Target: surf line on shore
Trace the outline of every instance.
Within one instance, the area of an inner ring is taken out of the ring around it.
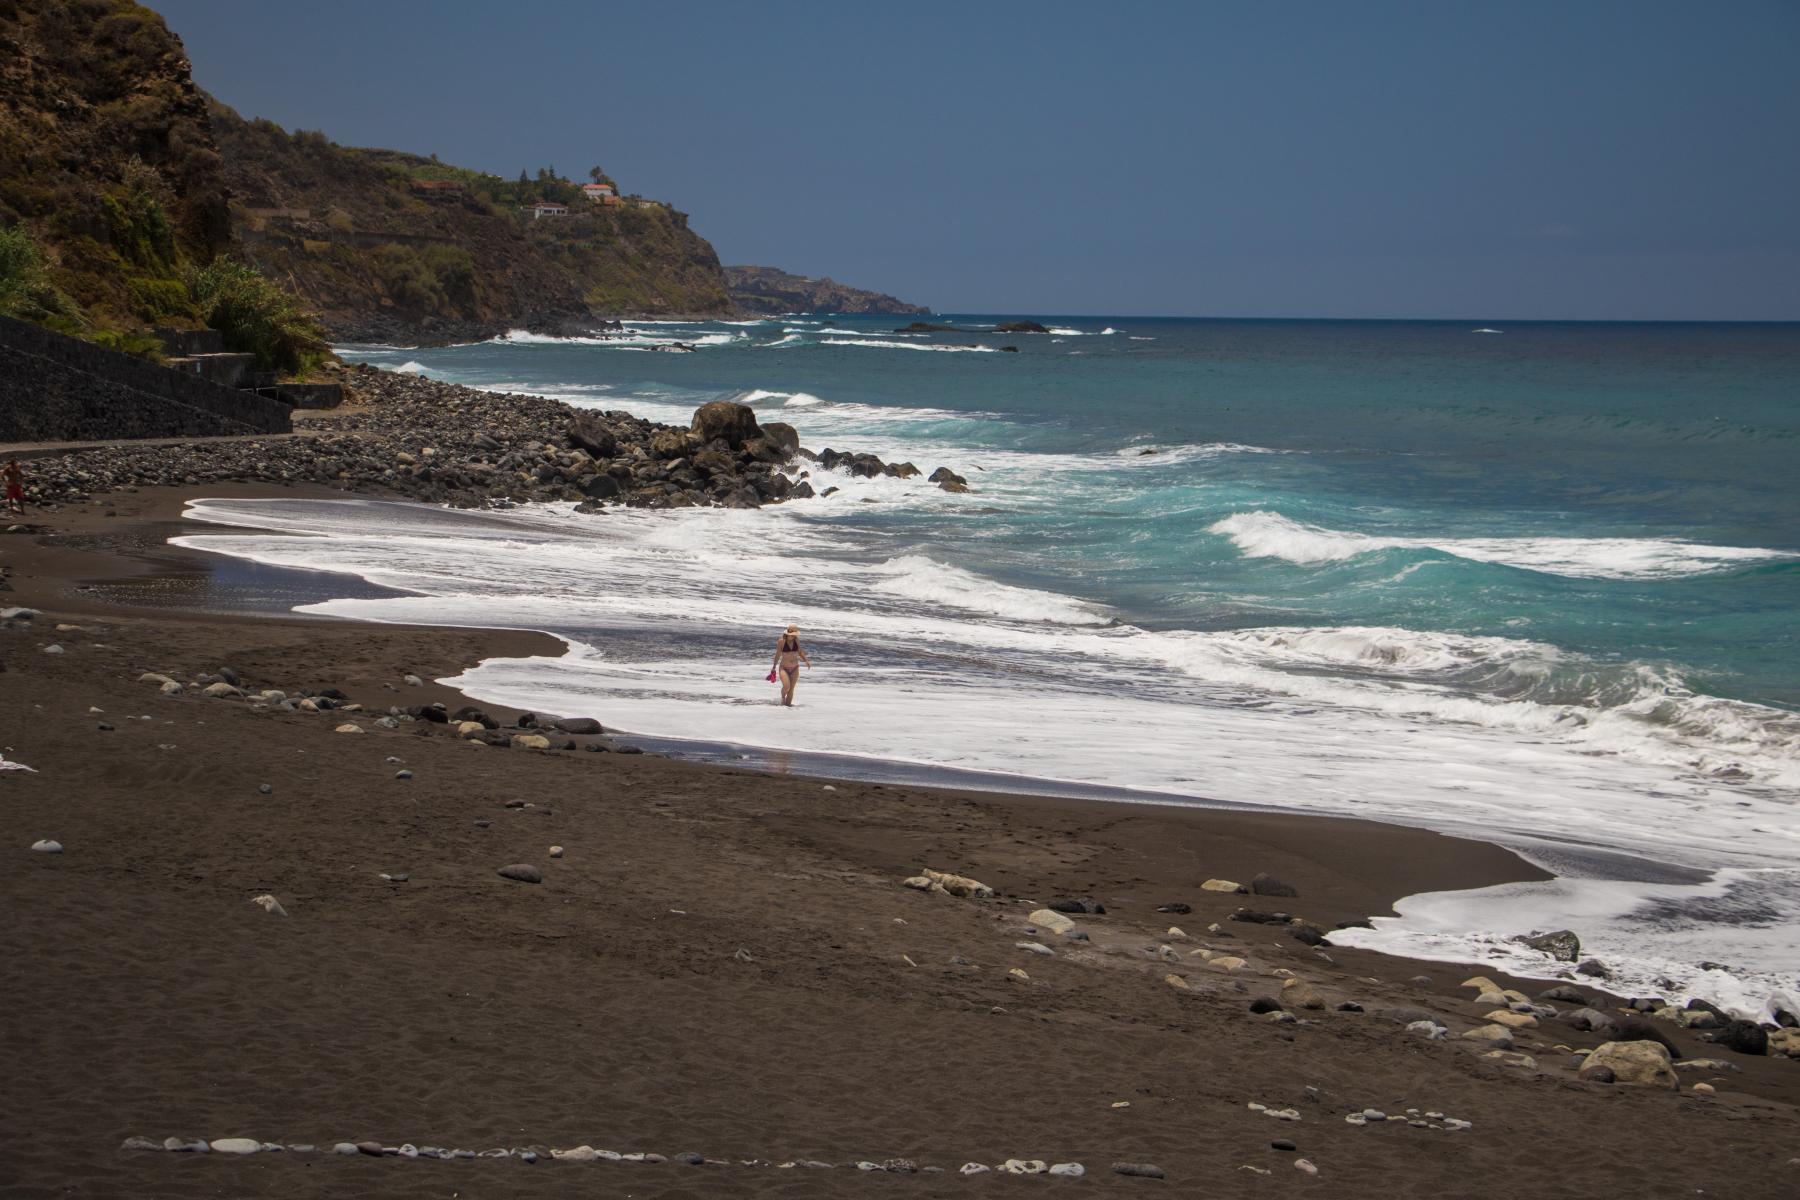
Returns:
[[[1711,812],[1710,840],[1686,836],[1707,796],[1679,791],[1656,768],[1505,737],[1501,731],[1399,724],[1349,707],[1333,709],[1178,676],[1120,654],[1142,632],[1099,623],[1078,608],[1046,620],[1047,595],[994,594],[1030,617],[976,613],[895,587],[892,570],[831,543],[830,529],[777,512],[616,513],[596,522],[553,508],[472,514],[376,501],[196,501],[189,518],[265,531],[180,537],[179,544],[267,563],[355,574],[402,595],[311,603],[303,611],[382,622],[541,630],[571,646],[561,659],[492,659],[447,683],[488,702],[603,719],[654,736],[996,775],[1016,792],[1047,779],[1065,786],[1123,788],[1141,802],[1186,803],[1217,795],[1258,807],[1360,817],[1497,842],[1581,885],[1555,893],[1525,885],[1470,907],[1423,896],[1401,902],[1399,919],[1349,939],[1372,948],[1558,978],[1567,966],[1531,958],[1508,940],[1565,911],[1594,923],[1579,932],[1624,989],[1712,999],[1741,1012],[1761,1012],[1800,989],[1779,965],[1784,941],[1768,914],[1800,916],[1800,883],[1783,864],[1734,852],[1733,823],[1768,819],[1760,809]],[[824,655],[831,702],[778,712],[763,693],[760,671],[739,680],[720,664],[760,661],[766,633],[798,617]]]

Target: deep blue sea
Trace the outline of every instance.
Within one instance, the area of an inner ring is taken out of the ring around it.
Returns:
[[[532,625],[568,636],[577,652],[564,660],[488,663],[460,681],[476,693],[662,736],[839,754],[1382,819],[1495,838],[1563,873],[1555,883],[1412,899],[1365,944],[1542,970],[1507,935],[1568,925],[1646,990],[1688,989],[1755,1009],[1800,973],[1800,325],[1248,321],[1040,317],[1050,334],[998,334],[994,317],[949,317],[955,332],[902,335],[905,317],[639,324],[618,338],[550,339],[527,335],[444,349],[346,347],[346,356],[489,389],[538,393],[683,424],[701,402],[732,397],[797,428],[805,447],[851,449],[966,475],[974,492],[955,496],[920,480],[850,480],[795,462],[835,496],[751,512],[618,512],[586,519],[561,508],[422,520],[396,505],[208,505],[214,517],[329,535],[309,544],[246,535],[207,542],[261,560],[355,571],[418,595],[326,606],[355,616]],[[817,661],[794,711],[773,707],[760,664],[789,620],[802,625]]]

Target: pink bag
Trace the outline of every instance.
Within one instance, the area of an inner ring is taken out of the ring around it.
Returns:
[[[769,682],[777,682],[778,680],[777,671],[773,668],[772,668],[765,679]]]

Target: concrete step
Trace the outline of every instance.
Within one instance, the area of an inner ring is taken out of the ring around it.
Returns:
[[[223,335],[219,330],[207,329],[192,330],[167,327],[156,327],[152,332],[162,342],[165,354],[171,357],[184,357],[225,352]]]
[[[166,365],[173,369],[198,376],[225,387],[239,387],[253,371],[256,356],[246,353],[218,352],[191,355],[169,359]]]

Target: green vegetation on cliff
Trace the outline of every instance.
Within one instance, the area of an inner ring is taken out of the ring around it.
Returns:
[[[517,326],[574,327],[611,315],[724,313],[730,306],[722,271],[710,245],[688,228],[686,216],[663,204],[629,199],[613,207],[590,203],[575,184],[547,169],[514,181],[395,151],[339,146],[315,131],[288,132],[266,120],[248,120],[215,103],[211,120],[232,192],[231,214],[241,256],[298,293],[337,336],[351,338],[466,336]],[[569,214],[535,218],[524,206],[542,201],[565,205]]]
[[[223,175],[208,127],[205,96],[193,85],[182,47],[157,14],[128,0],[0,0],[0,227],[7,229],[8,312],[68,332],[112,339],[153,322],[196,323],[199,313],[182,275],[191,264],[209,262],[229,244],[228,209]]]

